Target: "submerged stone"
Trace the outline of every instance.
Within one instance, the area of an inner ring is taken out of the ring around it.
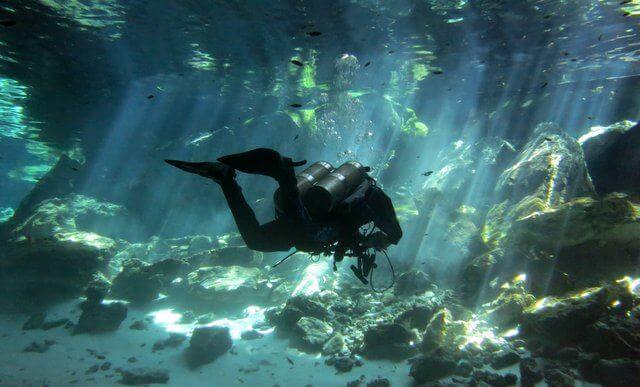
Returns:
[[[125,385],[135,385],[158,384],[166,384],[170,378],[169,372],[167,370],[158,368],[144,368],[139,368],[123,369],[117,370],[121,375],[121,380],[118,382]]]
[[[121,323],[127,316],[127,308],[122,302],[102,303],[95,303],[85,301],[80,306],[82,313],[74,329],[73,334],[94,333],[102,333],[114,331],[118,329]]]
[[[185,353],[188,366],[193,369],[212,362],[232,348],[232,340],[228,328],[224,327],[214,327],[202,327],[194,329],[190,340],[190,344]]]

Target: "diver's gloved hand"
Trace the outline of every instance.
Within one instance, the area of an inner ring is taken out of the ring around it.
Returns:
[[[373,248],[377,250],[382,250],[387,248],[391,244],[386,234],[380,231],[377,231],[366,237],[366,245]]]

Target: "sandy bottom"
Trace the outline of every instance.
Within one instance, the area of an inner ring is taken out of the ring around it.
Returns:
[[[388,378],[394,386],[412,386],[408,362],[369,361],[347,373],[337,373],[335,368],[327,366],[319,355],[306,354],[287,347],[287,341],[266,330],[264,338],[248,341],[240,339],[240,333],[261,320],[263,316],[259,308],[248,308],[243,318],[232,320],[219,320],[208,325],[221,325],[230,327],[234,343],[233,349],[213,362],[193,371],[186,367],[182,355],[189,342],[185,342],[178,347],[153,352],[151,348],[157,340],[167,338],[170,332],[189,332],[193,326],[177,324],[178,315],[166,309],[152,313],[130,308],[127,318],[116,332],[96,335],[85,334],[72,336],[67,329],[60,327],[46,331],[40,330],[21,331],[21,327],[29,316],[0,314],[0,386],[59,386],[73,384],[81,386],[106,386],[119,385],[120,375],[114,368],[154,367],[166,369],[171,376],[168,385],[183,386],[242,386],[307,386],[341,386],[364,375],[366,383],[380,377]],[[65,317],[76,323],[79,313],[77,301],[60,305],[50,310],[47,315],[47,321]],[[24,347],[35,341],[41,342],[46,339],[57,341],[44,353],[23,352]],[[154,318],[146,330],[140,331],[129,329],[133,321],[143,319],[148,316]],[[90,367],[110,361],[111,369],[85,374]],[[133,364],[128,361],[133,357],[137,360]]]

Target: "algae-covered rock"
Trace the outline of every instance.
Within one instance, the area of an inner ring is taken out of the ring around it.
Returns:
[[[535,302],[535,297],[527,292],[525,288],[524,283],[526,276],[522,275],[517,277],[513,282],[504,284],[501,289],[497,298],[488,304],[483,305],[484,315],[487,320],[501,327],[514,326],[517,324],[524,310]]]
[[[394,291],[397,296],[409,296],[422,293],[428,290],[431,286],[431,282],[427,274],[419,270],[409,270],[409,271],[402,273],[398,278],[395,284]]]
[[[436,351],[451,353],[456,352],[459,345],[465,342],[466,327],[463,321],[455,321],[448,309],[444,308],[434,315],[427,326],[423,334],[421,351],[425,353],[432,353]]]
[[[211,265],[230,266],[240,266],[255,267],[261,265],[263,256],[261,252],[255,251],[250,249],[245,246],[229,246],[216,249],[212,251]]]

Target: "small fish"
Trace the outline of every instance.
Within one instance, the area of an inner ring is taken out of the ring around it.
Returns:
[[[151,94],[147,96],[147,99],[151,99],[155,98],[155,95]]]
[[[371,63],[369,60],[364,66],[365,68],[369,66]]]
[[[592,116],[588,116],[587,119],[592,120],[595,118]]]
[[[319,31],[310,31],[312,32],[308,32],[307,35],[314,37],[320,36],[322,33]]]
[[[299,137],[299,135],[295,135],[294,140],[293,138],[294,141],[298,139]]]
[[[290,104],[290,107],[298,108],[302,107],[302,104],[296,103],[292,103],[294,104]]]
[[[291,60],[291,63],[297,66],[303,67],[301,66],[305,65],[301,62],[297,60]]]
[[[603,37],[603,34],[600,34],[598,38],[598,41],[601,41]]]
[[[541,88],[545,88],[548,84],[549,83],[545,81],[541,86]]]
[[[618,4],[623,5],[628,4],[632,2],[632,0],[624,0],[622,1]]]
[[[551,15],[548,14],[546,15],[542,18],[547,19],[551,18]]]
[[[0,24],[5,27],[11,27],[16,25],[17,24],[16,20],[2,20],[1,22],[0,20]]]
[[[76,167],[72,167],[70,168],[74,171],[78,171],[80,170]]]
[[[426,177],[430,176],[433,172],[434,171],[429,171],[422,173],[422,176],[426,176]]]
[[[396,52],[393,50],[388,51],[389,54],[392,54]]]
[[[288,357],[286,357],[287,360],[289,364],[294,365],[294,362]]]
[[[436,75],[440,75],[444,73],[442,70],[435,70],[431,72]]]

